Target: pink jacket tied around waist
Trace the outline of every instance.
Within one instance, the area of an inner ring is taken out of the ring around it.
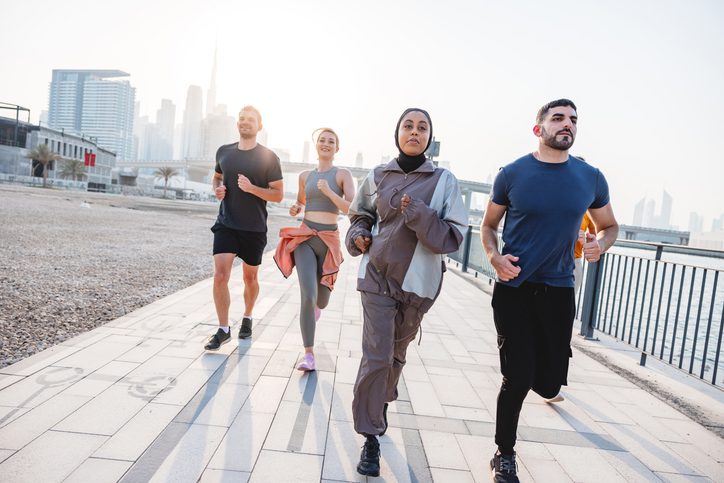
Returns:
[[[332,290],[343,258],[341,249],[339,231],[316,231],[303,223],[298,227],[285,227],[280,229],[279,235],[280,239],[273,258],[284,277],[288,278],[292,273],[295,263],[292,253],[301,244],[312,237],[317,236],[324,242],[328,249],[322,268],[321,283]]]

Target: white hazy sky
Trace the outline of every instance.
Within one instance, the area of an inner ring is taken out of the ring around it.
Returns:
[[[162,98],[171,98],[177,106],[177,122],[181,121],[188,85],[197,84],[207,91],[215,46],[218,42],[217,102],[227,104],[233,113],[243,104],[255,104],[262,112],[270,146],[290,149],[293,159],[301,159],[302,146],[317,126],[333,126],[342,137],[338,163],[351,165],[360,150],[368,167],[379,162],[381,155],[395,155],[393,132],[399,114],[405,107],[420,106],[431,112],[436,138],[441,141],[441,160],[448,160],[458,178],[485,181],[501,166],[536,148],[536,140],[531,131],[536,110],[548,100],[570,97],[579,107],[579,133],[573,151],[601,169],[609,180],[614,210],[621,222],[631,223],[634,204],[644,196],[655,199],[659,210],[662,189],[674,196],[673,223],[686,230],[691,210],[705,215],[705,230],[724,210],[724,156],[718,137],[724,133],[724,2],[717,0],[594,0],[497,2],[464,0],[399,2],[392,0],[345,1],[341,0],[171,1],[162,0],[48,1],[7,2],[2,6],[0,100],[30,107],[33,122],[46,107],[52,68],[99,68],[129,71],[143,113],[153,118]]]

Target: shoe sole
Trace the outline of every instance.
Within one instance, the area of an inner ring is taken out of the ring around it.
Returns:
[[[357,472],[362,475],[367,476],[375,477],[379,477],[380,473],[379,471],[375,472],[365,472],[357,468]]]
[[[227,343],[232,339],[230,338],[228,338],[220,343],[220,346],[217,348],[203,348],[207,351],[218,351],[221,347],[223,345]]]
[[[543,400],[547,403],[556,403],[564,401],[565,399],[563,396],[559,395],[558,395],[553,398]]]

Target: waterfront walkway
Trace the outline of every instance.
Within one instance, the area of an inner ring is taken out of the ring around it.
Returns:
[[[260,274],[261,293],[257,308],[253,338],[241,341],[235,338],[217,353],[205,353],[201,347],[216,325],[209,279],[0,371],[0,482],[141,482],[145,481],[208,482],[365,481],[354,471],[363,439],[353,431],[351,411],[353,385],[360,356],[361,306],[355,287],[357,260],[347,256],[329,307],[323,313],[316,329],[318,372],[303,374],[293,369],[302,352],[298,318],[299,298],[296,276],[284,280],[267,253]],[[455,273],[448,272],[439,300],[425,319],[421,344],[411,343],[399,390],[400,399],[389,407],[390,428],[382,439],[382,472],[379,481],[489,482],[488,462],[492,454],[496,395],[501,379],[489,296]],[[524,482],[602,481],[724,481],[724,441],[689,418],[575,349],[564,403],[548,405],[532,392],[523,406],[517,447],[520,478]],[[232,319],[240,319],[242,294],[240,270],[234,270]]]

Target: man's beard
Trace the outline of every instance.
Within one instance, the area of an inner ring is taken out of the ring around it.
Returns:
[[[564,151],[568,150],[572,146],[574,142],[574,138],[571,132],[564,134],[569,137],[559,140],[558,140],[556,135],[550,136],[545,129],[546,128],[541,127],[541,137],[545,145],[553,149]]]
[[[240,133],[241,138],[246,140],[253,139],[256,137],[256,134]]]

